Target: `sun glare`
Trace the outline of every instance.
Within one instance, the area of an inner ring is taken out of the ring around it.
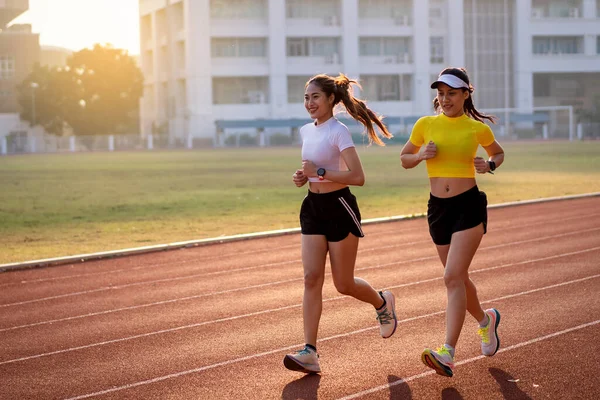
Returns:
[[[109,43],[118,48],[126,49],[131,54],[139,54],[139,34],[138,1],[134,0],[29,0],[29,10],[12,23],[30,23],[34,33],[40,33],[40,45],[65,47],[77,51],[87,47],[91,47],[96,43],[104,44]]]

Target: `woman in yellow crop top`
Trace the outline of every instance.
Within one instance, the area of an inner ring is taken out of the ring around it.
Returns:
[[[483,311],[479,301],[475,285],[469,278],[468,269],[487,227],[487,199],[484,192],[479,191],[475,178],[475,172],[482,174],[494,171],[504,161],[504,150],[496,140],[490,127],[484,123],[484,118],[494,123],[494,117],[484,115],[475,108],[472,97],[473,89],[465,69],[461,68],[445,68],[431,87],[438,90],[433,105],[438,115],[423,117],[417,121],[409,139],[401,151],[401,161],[404,168],[415,168],[422,160],[426,161],[430,187],[430,196],[427,215],[430,233],[444,268],[444,281],[447,289],[446,336],[444,345],[435,350],[425,349],[420,357],[424,363],[441,375],[451,377],[453,373],[455,349],[467,311],[478,321],[482,353],[487,356],[495,355],[500,345],[497,330],[500,319],[500,313],[494,308]],[[476,156],[476,151],[481,144],[489,156],[488,161]]]

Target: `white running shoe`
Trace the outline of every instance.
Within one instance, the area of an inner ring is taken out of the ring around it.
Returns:
[[[307,347],[296,352],[291,354],[287,354],[284,359],[284,366],[290,370],[297,371],[305,373],[317,373],[321,372],[319,361],[319,357],[317,353],[313,350]]]
[[[397,319],[395,309],[395,298],[393,294],[389,291],[385,291],[383,292],[379,292],[381,296],[386,302],[385,308],[381,311],[377,311],[377,319],[380,324],[380,333],[383,338],[387,338],[391,337],[394,333],[397,327]]]
[[[481,338],[481,346],[482,354],[486,356],[493,356],[498,350],[500,346],[500,341],[498,335],[497,330],[500,320],[500,313],[496,309],[492,308],[485,311],[489,318],[488,324],[484,327],[479,328],[477,333]]]

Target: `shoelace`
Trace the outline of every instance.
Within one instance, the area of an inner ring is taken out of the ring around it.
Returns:
[[[298,356],[303,355],[310,355],[312,352],[306,347],[301,350],[300,349],[297,353]],[[319,357],[319,355],[317,354],[315,354],[318,359]]]
[[[488,326],[484,327],[480,327],[477,332],[479,336],[480,336],[483,343],[488,344],[490,343],[489,332],[489,323]]]
[[[378,314],[376,318],[378,321],[379,319],[380,324],[390,324],[393,319],[393,318],[387,307],[382,311],[377,313]]]
[[[449,351],[445,346],[442,346],[438,348],[437,347],[436,352],[440,355],[445,355],[451,358],[452,360],[452,356]]]

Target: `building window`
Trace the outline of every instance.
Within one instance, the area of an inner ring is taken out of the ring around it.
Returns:
[[[268,18],[267,0],[210,0],[210,7],[211,17],[217,19],[264,19]]]
[[[363,97],[369,101],[410,101],[412,92],[412,77],[409,75],[362,75],[360,78],[360,82],[363,88]]]
[[[311,76],[288,76],[287,80],[288,96],[288,103],[303,103],[304,100],[305,86]]]
[[[597,36],[597,54],[600,54],[600,36]]]
[[[0,80],[9,80],[14,78],[15,70],[15,60],[14,56],[1,55],[0,58]]]
[[[286,17],[292,19],[319,19],[323,18],[327,21],[335,21],[330,25],[338,25],[340,12],[339,4],[339,0],[286,0]]]
[[[213,78],[213,100],[214,104],[261,104],[268,103],[268,77],[233,77],[227,78],[223,77]]]
[[[533,54],[543,55],[544,54],[583,54],[583,37],[533,37]]]
[[[287,57],[303,57],[314,56],[318,57],[327,56],[331,56],[335,54],[339,54],[339,40],[336,38],[287,38]]]
[[[533,0],[531,6],[532,18],[582,18],[582,9],[583,5],[582,0],[571,0],[567,1],[561,0]]]
[[[433,64],[437,64],[444,63],[444,37],[430,37],[430,62]]]
[[[211,42],[211,51],[212,57],[218,58],[221,57],[267,57],[267,46],[266,39],[258,38],[213,38]]]
[[[394,19],[397,25],[403,25],[407,26],[411,24],[412,7],[413,1],[411,0],[359,0],[359,13],[360,18],[371,19]]]
[[[534,97],[547,97],[551,96],[551,80],[549,74],[534,74],[533,79],[533,91]]]
[[[411,38],[374,37],[372,38],[360,38],[359,51],[361,56],[388,56],[395,57],[398,62],[409,62],[411,51]]]

